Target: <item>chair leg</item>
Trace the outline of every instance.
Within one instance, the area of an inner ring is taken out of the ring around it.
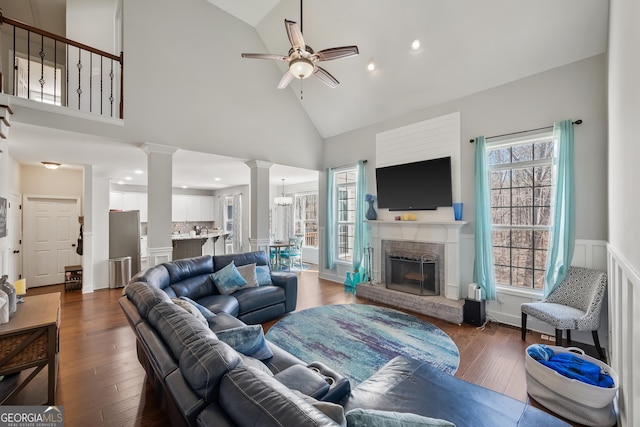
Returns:
[[[527,314],[525,313],[521,313],[521,337],[523,341],[525,340],[527,329],[526,330],[527,320]]]
[[[555,345],[558,346],[562,346],[562,332],[564,332],[560,329],[556,329],[555,332]]]
[[[572,331],[568,330],[566,332],[567,337],[567,341],[568,345],[571,345],[571,332]]]
[[[604,353],[604,351],[600,345],[598,334],[597,330],[593,330],[592,333],[593,338],[596,349],[601,360],[606,362],[606,357]]]

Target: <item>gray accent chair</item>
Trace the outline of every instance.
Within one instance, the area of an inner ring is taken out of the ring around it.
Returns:
[[[570,266],[568,271],[567,276],[549,296],[541,301],[521,304],[522,340],[525,340],[527,320],[527,316],[530,315],[542,321],[551,325],[555,328],[555,342],[556,346],[562,346],[563,331],[567,331],[567,342],[571,343],[571,330],[586,331],[591,331],[596,349],[600,358],[603,362],[606,358],[603,349],[601,348],[597,331],[600,323],[600,314],[607,283],[607,276],[605,272],[581,267]]]

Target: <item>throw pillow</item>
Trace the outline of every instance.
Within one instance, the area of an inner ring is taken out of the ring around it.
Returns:
[[[210,276],[214,283],[220,294],[224,295],[228,295],[239,289],[241,289],[247,286],[246,280],[240,275],[233,261],[216,272],[212,273]]]
[[[263,330],[261,325],[249,325],[216,332],[218,339],[224,342],[237,351],[245,355],[261,360],[267,359],[273,357],[273,353],[265,341]]]
[[[273,284],[271,280],[271,273],[269,267],[270,266],[264,265],[262,266],[256,266],[256,270],[257,280],[259,286],[267,285],[271,285]]]
[[[347,427],[455,427],[455,424],[445,420],[426,417],[411,413],[406,413],[356,408],[346,413]]]
[[[337,404],[329,402],[320,401],[310,396],[304,394],[297,390],[291,390],[296,394],[307,402],[326,415],[342,427],[346,426],[348,427],[345,418],[344,408]]]
[[[237,270],[246,281],[248,285],[247,287],[257,287],[258,285],[257,275],[256,268],[256,263],[246,264],[248,265],[237,266]]]
[[[197,309],[204,317],[204,318],[208,320],[216,316],[216,315],[207,308],[189,298],[185,296],[180,296],[179,299],[183,300],[189,303]]]
[[[174,303],[188,312],[205,325],[208,325],[207,321],[201,312],[194,306],[188,302],[179,298],[173,298],[172,300]]]

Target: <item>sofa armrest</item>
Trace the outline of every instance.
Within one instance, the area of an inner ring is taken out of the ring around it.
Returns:
[[[285,313],[291,312],[295,310],[297,302],[297,277],[295,273],[285,272],[271,272],[271,279],[273,284],[280,287],[284,289],[286,297],[285,306]]]

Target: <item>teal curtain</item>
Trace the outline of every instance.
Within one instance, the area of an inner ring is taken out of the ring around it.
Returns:
[[[365,162],[361,160],[356,165],[357,181],[355,205],[354,245],[352,259],[353,272],[358,271],[359,274],[354,275],[354,283],[359,283],[364,281],[365,271],[364,258],[364,249],[368,241],[368,229],[365,220],[366,204],[365,206],[366,183],[366,169]]]
[[[491,222],[490,188],[489,183],[489,175],[487,163],[486,141],[484,136],[475,138],[475,254],[473,280],[483,289],[483,298],[490,300],[495,300],[496,296],[492,245]]]
[[[330,168],[326,168],[326,191],[327,197],[326,210],[324,247],[325,251],[325,269],[333,270],[335,266],[336,252],[336,247],[335,243],[337,222],[336,221],[336,216],[337,212],[336,205],[336,190],[334,181],[335,177],[334,171]]]
[[[554,124],[554,136],[557,146],[556,150],[557,155],[554,160],[556,172],[552,204],[552,227],[550,231],[544,287],[544,297],[548,296],[565,278],[573,256],[575,237],[575,187],[573,126],[571,120],[565,120]]]

